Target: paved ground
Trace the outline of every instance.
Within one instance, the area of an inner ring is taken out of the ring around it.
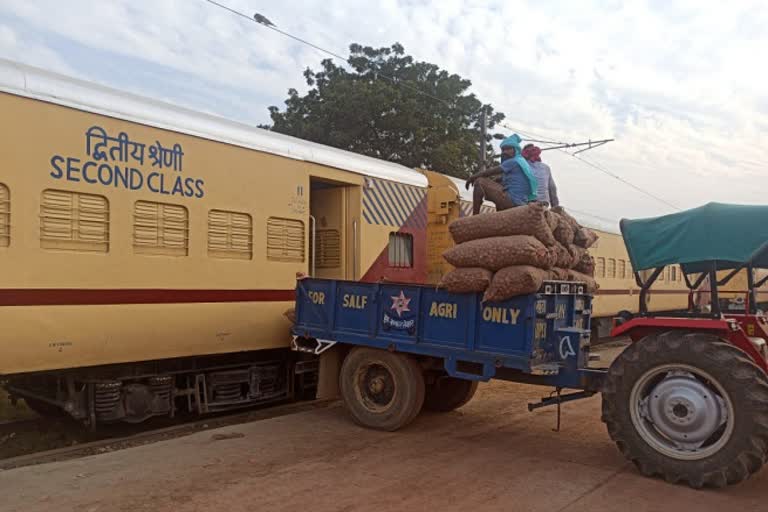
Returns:
[[[382,433],[355,427],[339,406],[196,434],[191,436],[82,459],[0,472],[0,511],[212,511],[384,511],[435,510],[448,511],[633,511],[767,511],[768,469],[740,486],[718,491],[697,491],[642,477],[619,455],[599,420],[599,397],[565,405],[562,432],[553,432],[555,418],[553,408],[527,413],[525,404],[547,393],[542,388],[499,382],[482,386],[475,400],[459,411],[447,414],[422,414],[411,427],[397,433]]]

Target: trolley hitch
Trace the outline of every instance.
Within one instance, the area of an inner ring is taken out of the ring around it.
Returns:
[[[561,424],[561,404],[563,403],[591,397],[596,393],[593,391],[583,391],[562,395],[561,392],[561,388],[558,388],[547,397],[543,397],[539,403],[529,403],[528,406],[529,413],[537,409],[553,405],[557,405],[557,425],[554,431],[559,433]]]

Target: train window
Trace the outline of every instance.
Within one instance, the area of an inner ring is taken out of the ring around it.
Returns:
[[[315,242],[316,246],[314,250],[316,268],[341,268],[341,239],[339,230],[335,229],[321,229],[316,232]]]
[[[8,247],[10,244],[10,193],[8,187],[1,183],[0,184],[0,247]]]
[[[618,262],[617,277],[622,279],[626,279],[628,276],[626,272],[626,261],[622,259],[619,259]]]
[[[605,278],[606,262],[604,257],[598,257],[596,260],[596,265],[595,276],[599,278]]]
[[[615,278],[616,276],[616,260],[613,258],[609,258],[607,261],[607,277],[610,278]]]
[[[95,252],[108,252],[110,239],[110,222],[109,203],[106,197],[99,195],[87,194],[61,190],[48,189],[43,191],[41,201],[40,226],[40,239],[42,248],[64,250]]]
[[[253,250],[253,239],[252,218],[250,214],[221,210],[210,210],[208,214],[208,256],[216,258],[241,259],[252,260]]]
[[[670,268],[670,280],[673,281],[673,282],[678,280],[677,272],[677,268],[673,266],[673,267]]]
[[[173,204],[144,201],[136,201],[134,208],[133,243],[135,254],[152,255],[181,256],[188,256],[189,230],[189,216],[187,208]]]
[[[305,229],[303,221],[294,219],[274,217],[270,217],[267,221],[267,257],[269,260],[289,262],[301,262],[305,261]]]
[[[413,235],[405,233],[393,233],[389,234],[388,255],[389,267],[408,268],[413,267]]]

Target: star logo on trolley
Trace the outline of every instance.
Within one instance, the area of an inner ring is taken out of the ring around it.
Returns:
[[[398,317],[402,317],[402,312],[410,312],[409,304],[412,299],[406,297],[401,289],[400,296],[391,296],[393,303],[390,309],[397,311]]]

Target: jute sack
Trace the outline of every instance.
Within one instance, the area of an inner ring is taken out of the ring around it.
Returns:
[[[557,241],[567,247],[574,243],[575,232],[574,228],[565,216],[552,212],[552,214],[557,218],[558,222],[553,231],[553,235]]]
[[[566,269],[557,267],[553,267],[549,272],[548,280],[564,281],[568,281],[570,274],[570,269]]]
[[[490,271],[483,268],[457,268],[444,275],[439,286],[446,288],[450,293],[461,293],[484,292],[488,287],[494,274]]]
[[[552,254],[537,238],[527,235],[512,235],[514,236],[492,237],[473,240],[461,243],[444,252],[443,256],[447,262],[456,267],[479,267],[495,271],[505,267],[516,265],[530,265],[549,269],[554,263]]]
[[[556,214],[568,223],[575,232],[581,227],[577,220],[569,214],[567,212],[562,206],[556,206],[558,207],[553,207],[551,211]]]
[[[584,255],[587,254],[587,249],[571,244],[567,248],[572,258],[572,263],[570,268],[574,268],[581,260]]]
[[[589,248],[593,246],[597,241],[599,237],[595,232],[587,228],[582,227],[576,231],[574,238],[574,244],[581,247],[585,248]]]
[[[449,229],[456,245],[472,240],[491,237],[515,235],[530,235],[535,237],[545,245],[550,246],[554,244],[555,240],[548,220],[546,206],[540,203],[532,203],[527,205],[496,212],[470,216],[455,220],[450,224]]]
[[[569,281],[576,281],[585,283],[587,288],[587,293],[592,293],[596,292],[599,288],[598,284],[594,278],[585,274],[578,272],[574,270],[569,270]]]
[[[558,242],[551,248],[553,250],[556,256],[554,266],[567,269],[571,268],[574,264],[573,256],[569,250],[564,246]]]
[[[541,288],[543,281],[549,277],[549,271],[530,266],[511,266],[502,269],[495,273],[490,285],[484,294],[483,301],[487,301],[496,302],[506,300],[515,296],[529,294],[537,292]]]
[[[565,220],[568,225],[574,230],[574,238],[571,243],[584,248],[592,247],[599,237],[598,235],[591,230],[583,227],[569,214],[566,211],[561,205],[550,210],[553,212],[559,217]]]
[[[595,271],[595,262],[594,258],[585,252],[573,269],[578,272],[582,273],[589,276],[594,277]]]
[[[559,216],[551,210],[546,210],[545,214],[547,222],[553,232],[557,227],[559,223]]]

